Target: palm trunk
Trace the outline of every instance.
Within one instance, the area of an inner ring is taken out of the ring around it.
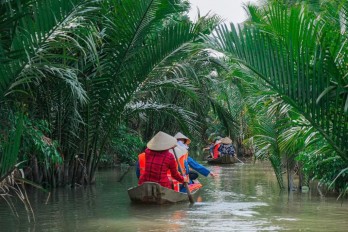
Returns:
[[[39,184],[41,183],[40,179],[39,170],[37,159],[35,155],[33,155],[31,160],[32,162],[32,172],[33,180],[34,182]]]
[[[66,159],[64,160],[63,171],[63,186],[67,185],[69,182],[69,163],[68,159]]]
[[[274,172],[276,175],[277,181],[280,188],[280,189],[284,189],[284,184],[282,172],[282,165],[281,160],[280,158],[273,155],[274,156],[270,156],[269,159],[271,163],[274,170]]]

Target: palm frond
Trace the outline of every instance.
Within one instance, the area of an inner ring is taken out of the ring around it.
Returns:
[[[66,70],[57,64],[52,64],[44,61],[48,57],[52,61],[54,56],[49,48],[49,44],[55,44],[54,49],[62,49],[67,48],[66,43],[60,43],[61,39],[71,44],[75,44],[75,47],[79,47],[77,39],[70,36],[71,29],[85,25],[86,20],[83,15],[96,9],[93,5],[94,1],[76,0],[57,1],[51,0],[39,1],[41,2],[34,1],[30,4],[23,4],[19,1],[8,1],[3,5],[6,5],[5,15],[2,15],[4,21],[8,21],[12,27],[8,28],[3,37],[2,49],[0,49],[0,58],[7,61],[0,64],[0,97],[3,98],[6,93],[8,95],[14,92],[14,88],[20,85],[28,86],[32,82],[38,82],[47,75],[52,75],[66,80],[66,84],[70,85],[72,90],[81,89],[76,80],[76,73],[68,69]],[[62,58],[68,62],[75,57],[63,56]],[[16,54],[16,59],[11,58],[12,54]],[[85,96],[81,95],[82,99],[85,100]]]
[[[17,164],[17,160],[20,148],[21,139],[24,125],[23,124],[23,119],[24,115],[21,113],[14,119],[15,121],[14,128],[0,128],[8,133],[3,136],[7,136],[4,138],[0,138],[3,139],[3,140],[0,147],[1,154],[0,161],[0,182],[5,178],[13,171],[16,164]]]
[[[171,124],[176,123],[182,127],[185,130],[194,132],[199,130],[199,123],[194,119],[198,116],[194,113],[186,110],[182,108],[175,105],[167,104],[160,104],[152,102],[137,102],[128,105],[124,113],[124,117],[129,117],[135,114],[137,114],[151,111],[156,113],[160,115],[168,115],[174,119],[174,121],[171,121]]]
[[[227,131],[230,135],[234,135],[236,134],[232,132],[234,131],[239,131],[239,125],[238,123],[228,110],[224,107],[218,102],[213,99],[210,99],[210,103],[213,110],[225,127]]]
[[[305,5],[295,6],[289,10],[280,3],[276,3],[265,10],[266,18],[262,26],[246,26],[236,29],[235,25],[230,25],[230,29],[225,25],[220,26],[217,31],[217,39],[213,41],[215,47],[230,54],[234,61],[242,65],[266,82],[270,88],[280,94],[283,100],[302,113],[311,124],[318,130],[343,158],[347,158],[348,144],[344,141],[348,136],[348,115],[344,107],[347,95],[344,89],[347,81],[339,65],[340,61],[335,60],[335,55],[330,48],[331,36],[335,31],[322,26],[323,22],[316,18],[307,10]],[[317,105],[316,101],[323,91],[333,84],[337,86],[331,93],[324,96]]]

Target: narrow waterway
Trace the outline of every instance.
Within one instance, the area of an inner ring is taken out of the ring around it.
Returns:
[[[36,218],[36,223],[28,223],[24,212],[17,203],[17,208],[20,216],[18,220],[12,216],[9,209],[1,199],[0,208],[0,231],[25,231],[29,232],[38,231],[179,231],[348,231],[348,201],[338,201],[333,197],[321,197],[315,193],[300,193],[294,192],[289,195],[287,192],[280,192],[271,169],[266,163],[260,164],[238,164],[230,166],[209,166],[209,168],[220,175],[215,178],[199,178],[204,186],[200,191],[199,201],[191,207],[188,203],[161,206],[153,205],[137,205],[130,202],[127,193],[128,188],[138,183],[133,169],[126,175],[122,182],[118,182],[120,175],[120,169],[99,171],[96,186],[82,187],[73,189],[69,188],[55,190],[51,195],[46,204],[47,194],[36,190],[28,192]]]

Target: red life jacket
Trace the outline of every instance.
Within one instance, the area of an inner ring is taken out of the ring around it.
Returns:
[[[139,166],[140,172],[140,176],[139,178],[144,174],[145,170],[146,161],[145,156],[145,152],[142,153],[138,155]]]
[[[213,153],[213,158],[216,159],[219,157],[219,151],[218,150],[221,144],[217,144],[214,146]]]

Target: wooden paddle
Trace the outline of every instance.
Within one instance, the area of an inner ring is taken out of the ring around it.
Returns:
[[[129,171],[131,167],[132,166],[128,166],[127,170],[122,174],[118,181],[118,182],[122,182],[123,179]]]
[[[195,202],[192,195],[191,194],[189,187],[187,182],[185,182],[183,183],[185,188],[186,188],[188,197],[190,204],[194,204]],[[177,162],[179,171],[183,177],[183,171],[176,155],[175,149],[173,147],[173,150],[176,161]]]
[[[236,159],[243,164],[246,164],[244,162],[239,159],[235,156],[234,158]]]

